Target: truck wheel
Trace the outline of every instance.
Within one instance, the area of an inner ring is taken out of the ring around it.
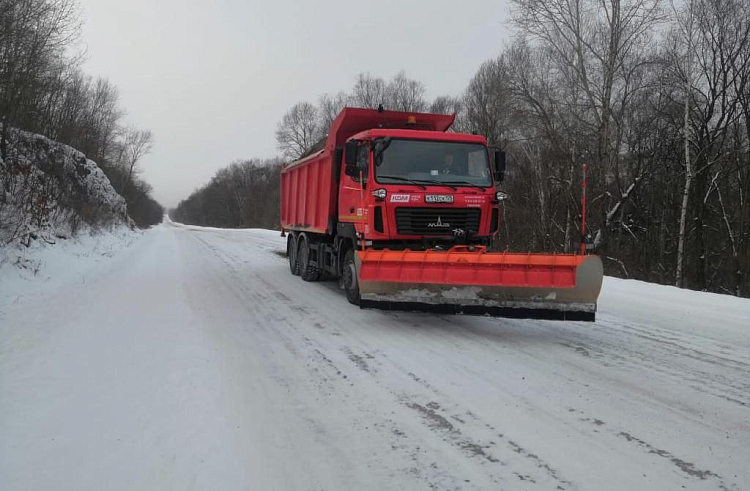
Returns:
[[[357,270],[355,260],[354,251],[351,249],[346,252],[343,267],[342,276],[342,280],[348,301],[352,304],[359,305],[360,301],[360,295]]]
[[[292,234],[290,233],[288,237],[287,246],[287,252],[291,274],[296,276],[300,275],[299,266],[297,251],[297,245],[296,234]]]
[[[316,266],[310,264],[309,259],[310,252],[307,239],[300,238],[298,251],[298,266],[301,278],[305,281],[310,282],[316,281],[320,278],[321,272]]]

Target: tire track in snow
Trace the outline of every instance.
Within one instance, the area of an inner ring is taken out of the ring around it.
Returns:
[[[586,416],[586,412],[573,408],[569,408],[569,412],[581,415],[580,420],[593,425],[597,428],[597,431],[606,431],[611,437],[623,439],[629,443],[633,443],[648,454],[652,455],[665,459],[689,477],[696,478],[702,481],[711,479],[716,482],[719,488],[723,491],[731,491],[735,490],[739,491],[739,488],[726,482],[724,478],[715,472],[707,469],[701,469],[695,464],[682,459],[676,456],[671,452],[658,448],[650,443],[628,432],[611,426],[603,420]]]
[[[278,332],[277,335],[284,340],[284,345],[294,351],[296,357],[305,360],[311,383],[317,385],[330,406],[351,404],[351,400],[361,399],[361,395],[356,391],[353,375],[326,354],[330,352],[325,346],[318,344],[303,334],[298,326],[312,323],[316,330],[327,319],[318,317],[316,312],[312,312],[306,307],[298,304],[257,274],[252,273],[252,280],[264,286],[267,291],[261,292],[247,286],[245,279],[235,269],[237,263],[230,258],[226,257],[224,252],[199,237],[199,242],[216,257],[225,264],[236,281],[233,285],[241,290],[238,297],[253,296],[261,300],[260,317],[275,315],[274,321],[283,323],[290,330],[286,333]],[[413,444],[407,430],[401,428],[393,419],[385,418],[363,402],[358,404],[356,419],[368,421],[368,425],[374,428],[387,429],[382,432],[390,440],[389,450],[402,452],[408,465],[400,469],[403,474],[426,482],[431,489],[466,489],[467,482],[462,483],[443,471],[433,462],[429,462],[425,455],[425,450],[418,444]],[[304,338],[306,346],[302,347],[296,346],[294,340]],[[355,427],[362,424],[352,422]],[[289,335],[296,332],[297,336]]]
[[[584,340],[577,336],[568,336],[558,343],[584,356],[595,360],[607,367],[625,369],[636,372],[647,370],[659,373],[671,379],[687,384],[695,390],[746,407],[750,404],[750,366],[738,361],[728,360],[667,340],[663,340],[658,336],[647,336],[637,333],[645,328],[621,324],[617,324],[619,332],[627,336],[634,336],[639,340],[631,340],[627,337],[611,342],[607,339],[593,340],[589,338]],[[725,373],[731,373],[741,376],[729,378]],[[690,363],[696,361],[700,363]]]
[[[470,460],[478,461],[480,466],[485,467],[483,471],[496,485],[518,482],[535,485],[539,489],[569,489],[570,482],[560,478],[557,471],[534,454],[521,449],[520,445],[499,435],[503,447],[497,449],[495,440],[486,443],[465,433],[486,433],[486,425],[479,421],[474,421],[474,428],[466,428],[466,422],[459,416],[462,412],[477,418],[469,410],[455,407],[450,415],[444,417],[441,404],[433,399],[445,400],[449,398],[428,384],[416,380],[412,374],[406,376],[411,383],[408,393],[399,392],[383,385],[377,376],[379,371],[370,365],[376,357],[363,350],[363,355],[358,355],[349,347],[345,345],[339,349],[358,371],[373,377],[374,382],[396,403],[411,410],[428,429],[442,442],[451,446]],[[285,308],[274,308],[274,313],[287,310],[295,313],[296,319],[286,322],[288,326],[300,332],[298,326],[306,323],[314,325],[330,324],[330,319],[320,316],[318,311],[298,304],[261,276],[253,273],[253,281],[261,284],[267,289],[267,293],[259,295],[267,306],[280,302]],[[408,430],[391,424],[391,433],[399,436],[399,448],[407,452],[412,460],[422,453],[423,438],[414,439]],[[225,251],[199,238],[204,245],[229,268],[231,274],[242,284],[243,278],[235,269],[240,262]],[[407,472],[425,477],[440,471],[437,467],[424,461],[419,466],[409,468]],[[321,346],[312,349],[327,367],[338,375],[342,373],[342,369],[323,353]],[[493,455],[493,448],[507,456],[503,461]],[[459,490],[472,483],[455,482],[452,486]],[[392,317],[398,318],[402,314],[388,313]],[[347,375],[340,375],[343,379],[354,380]],[[449,406],[458,406],[454,401],[450,401]],[[269,257],[270,260],[278,261],[279,257]],[[273,255],[275,251],[263,251]],[[432,394],[424,394],[424,388]],[[306,337],[309,342],[315,343]]]
[[[529,489],[565,489],[578,487],[517,437],[507,437],[476,415],[457,398],[431,384],[409,366],[393,358],[391,349],[383,349],[393,338],[391,334],[373,344],[345,323],[354,319],[391,318],[394,324],[415,329],[411,339],[417,340],[452,332],[460,350],[484,349],[486,354],[507,355],[505,336],[489,330],[485,321],[394,313],[372,313],[354,310],[335,320],[327,314],[325,302],[312,302],[308,299],[324,292],[339,294],[334,284],[305,285],[298,279],[299,290],[290,295],[286,286],[289,282],[271,274],[239,274],[235,268],[248,262],[247,256],[232,254],[231,248],[213,247],[212,252],[234,271],[238,283],[261,284],[266,292],[260,295],[254,287],[248,289],[272,310],[287,310],[281,317],[294,332],[289,341],[298,347],[301,338],[309,349],[317,350],[316,362],[336,371],[348,371],[353,389],[341,388],[339,381],[333,382],[332,391],[349,390],[352,397],[364,397],[358,387],[366,376],[393,401],[412,412],[418,420],[445,444],[456,449],[470,461],[476,461],[500,486],[515,482]],[[513,333],[529,329],[529,334],[511,339],[514,356],[525,356],[530,360],[539,356],[535,341],[543,336],[585,361],[588,367],[593,362],[606,368],[609,373],[659,374],[670,387],[692,383],[694,391],[705,392],[714,385],[723,387],[712,394],[719,398],[743,387],[736,375],[743,372],[743,360],[726,345],[703,346],[700,337],[681,337],[666,330],[648,331],[649,327],[608,320],[597,325],[555,324],[510,321],[502,323]],[[589,438],[596,438],[618,449],[624,444],[648,457],[655,456],[684,474],[701,482],[712,481],[721,489],[735,489],[716,477],[721,473],[681,459],[640,437],[638,432],[623,427],[616,433],[602,428],[603,421],[593,418],[591,423],[579,417],[539,413],[549,426],[550,416]],[[472,487],[476,484],[446,477],[445,472],[424,456],[425,435],[382,416],[371,424],[393,435],[392,446],[419,464],[401,470],[429,481],[433,487],[451,482],[452,488]],[[265,245],[251,254],[278,265],[274,270],[289,275],[280,249]],[[431,333],[425,330],[424,319],[446,324],[445,328],[433,328]],[[697,475],[682,471],[676,462],[682,462],[685,469],[696,469]],[[491,445],[486,439],[486,429],[494,432]],[[572,383],[579,383],[574,376],[561,375]],[[370,417],[373,413],[363,406],[361,410]],[[480,450],[492,458],[484,457],[473,450]],[[529,405],[530,410],[537,412],[539,408]],[[399,387],[392,387],[396,376]],[[733,376],[722,381],[727,373]],[[583,431],[586,424],[592,430]]]

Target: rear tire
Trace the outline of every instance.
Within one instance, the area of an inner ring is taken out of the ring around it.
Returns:
[[[300,276],[299,264],[297,250],[297,238],[296,234],[290,233],[288,237],[287,246],[287,252],[291,274],[296,276]]]
[[[298,266],[301,278],[305,281],[310,282],[317,281],[321,275],[321,271],[315,266],[311,264],[309,260],[310,254],[310,250],[308,242],[305,238],[300,238],[298,250]]]
[[[342,282],[348,301],[352,304],[359,305],[361,297],[359,288],[358,277],[354,253],[354,250],[350,249],[346,253],[343,266],[342,275]]]

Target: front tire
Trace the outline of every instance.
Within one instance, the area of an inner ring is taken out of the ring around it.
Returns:
[[[342,282],[348,301],[352,304],[359,305],[361,300],[354,250],[350,249],[346,253],[343,266],[342,277]]]
[[[310,256],[310,250],[308,242],[305,238],[300,238],[298,250],[298,264],[300,275],[303,281],[312,282],[316,281],[320,279],[321,273],[317,267],[311,264],[309,260]]]

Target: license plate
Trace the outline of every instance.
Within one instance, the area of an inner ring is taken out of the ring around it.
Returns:
[[[454,203],[454,195],[425,195],[425,203]]]

